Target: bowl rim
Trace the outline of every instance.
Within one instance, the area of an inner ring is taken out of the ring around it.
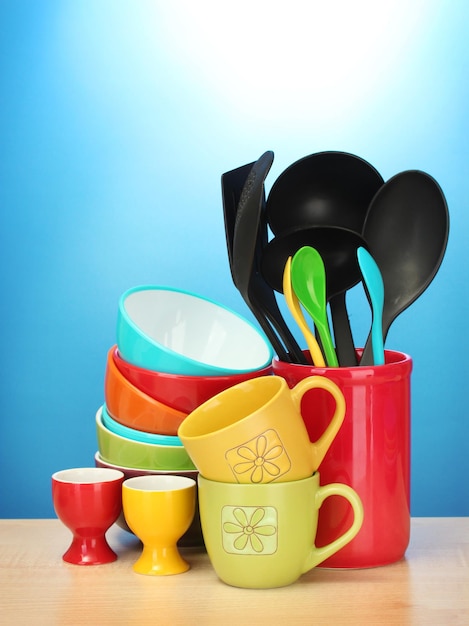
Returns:
[[[134,446],[141,447],[146,447],[150,446],[150,449],[154,449],[157,448],[168,451],[172,450],[180,452],[181,450],[181,446],[155,444],[133,440],[113,432],[107,428],[104,424],[102,420],[102,413],[104,404],[99,407],[99,408],[96,414],[96,422],[99,428],[101,428],[106,434],[116,438],[126,444],[130,444]]]
[[[160,470],[148,469],[136,468],[128,466],[118,465],[111,462],[103,458],[98,449],[95,453],[94,458],[95,462],[101,463],[107,467],[121,471],[125,473],[126,471],[137,472],[141,472],[155,474],[157,475],[162,474],[191,474],[198,475],[199,471],[196,469],[182,469],[178,470],[168,469]]]
[[[154,444],[169,447],[182,447],[183,445],[180,439],[177,435],[167,435],[138,430],[138,429],[128,427],[117,420],[111,415],[105,403],[102,406],[101,419],[103,426],[107,427],[107,430],[126,439],[137,442]]]
[[[271,361],[260,369],[210,375],[204,374],[186,374],[153,370],[137,365],[126,360],[119,350],[118,344],[113,344],[113,358],[119,370],[120,369],[118,364],[122,364],[122,367],[133,372],[138,376],[144,376],[150,378],[160,379],[163,381],[172,380],[185,383],[197,383],[202,380],[207,383],[214,382],[218,383],[231,381],[236,378],[243,379],[250,374],[265,375],[272,369]],[[132,386],[136,387],[134,381]]]
[[[155,444],[141,442],[125,438],[107,429],[102,420],[102,413],[103,405],[101,405],[96,412],[95,419],[95,425],[98,442],[98,449],[101,455],[101,450],[102,438],[106,437],[105,444],[113,447],[113,450],[116,446],[126,447],[131,452],[144,452],[148,454],[158,455],[158,457],[164,456],[166,462],[169,466],[160,467],[163,469],[173,469],[182,471],[186,469],[191,470],[195,465],[184,446],[175,446]],[[144,467],[134,469],[150,469]],[[108,460],[103,457],[106,462]]]

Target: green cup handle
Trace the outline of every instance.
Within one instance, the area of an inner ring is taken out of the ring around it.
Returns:
[[[305,393],[311,389],[317,388],[321,388],[327,391],[334,397],[336,405],[334,414],[326,429],[317,441],[311,443],[311,450],[313,462],[313,468],[315,472],[324,458],[339,430],[345,418],[346,405],[344,397],[339,387],[334,382],[327,378],[319,375],[315,375],[306,378],[299,382],[290,392],[293,401],[298,411],[301,413],[301,400]]]
[[[333,483],[319,487],[316,493],[316,506],[318,511],[325,499],[333,495],[338,495],[343,497],[349,501],[352,507],[354,514],[354,519],[352,524],[348,530],[339,537],[327,545],[317,548],[314,544],[306,559],[302,573],[305,573],[324,561],[342,548],[352,540],[357,534],[362,526],[364,515],[363,506],[359,496],[352,488],[344,484],[338,483]]]

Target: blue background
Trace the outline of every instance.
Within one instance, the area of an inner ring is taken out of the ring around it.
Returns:
[[[349,151],[370,161],[386,179],[405,169],[422,169],[437,178],[447,198],[451,219],[450,238],[444,262],[434,281],[420,299],[394,322],[386,345],[413,355],[412,514],[417,515],[469,515],[469,417],[467,409],[468,364],[468,85],[467,2],[461,0],[322,2],[230,2],[71,0],[33,2],[2,0],[0,7],[0,232],[1,275],[0,517],[53,517],[49,475],[65,467],[92,465],[97,445],[93,416],[103,400],[103,381],[107,350],[114,344],[118,297],[127,288],[144,283],[165,284],[188,289],[218,300],[253,319],[231,281],[225,246],[220,183],[221,173],[257,159],[267,149],[275,151],[275,161],[266,183],[267,189],[285,168],[300,157],[323,150]],[[356,287],[348,300],[355,336],[360,344],[368,333],[369,311],[362,292]]]

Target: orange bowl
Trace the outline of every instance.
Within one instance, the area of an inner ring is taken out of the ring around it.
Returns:
[[[115,363],[113,357],[115,345],[108,352],[107,358],[104,389],[106,406],[109,413],[114,420],[127,427],[151,433],[176,436],[178,428],[188,413],[178,410],[147,395],[136,387],[120,372]]]

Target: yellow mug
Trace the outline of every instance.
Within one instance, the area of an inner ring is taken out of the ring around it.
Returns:
[[[218,394],[201,405],[186,417],[178,429],[178,435],[197,469],[204,477],[214,481],[258,484],[262,483],[292,481],[310,476],[316,471],[340,428],[345,416],[345,400],[338,386],[329,379],[319,376],[312,376],[299,382],[293,389],[289,389],[284,379],[278,376],[264,376],[240,383]],[[317,441],[311,443],[301,413],[301,401],[305,392],[317,388],[324,389],[332,395],[335,401],[335,411],[326,429]]]

